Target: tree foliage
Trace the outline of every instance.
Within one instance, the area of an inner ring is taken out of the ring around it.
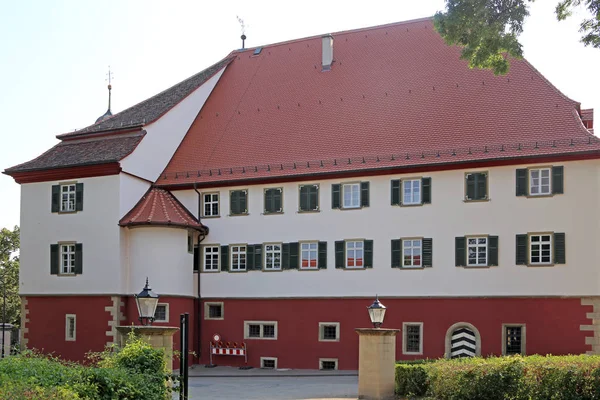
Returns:
[[[446,11],[436,13],[434,20],[436,29],[444,39],[447,44],[462,46],[461,58],[469,61],[469,67],[493,70],[496,75],[507,73],[509,68],[508,55],[517,58],[522,58],[522,46],[518,39],[523,30],[523,24],[529,13],[527,4],[534,0],[446,0]],[[580,26],[580,31],[583,35],[581,40],[585,45],[600,48],[600,0],[561,0],[556,9],[557,20],[563,20],[570,16],[575,8],[584,6],[593,16],[584,20]]]
[[[12,231],[8,229],[4,228],[0,231],[0,320],[2,317],[2,312],[3,290],[6,289],[6,322],[18,326],[20,325],[20,306],[21,304],[19,294],[19,258],[18,253],[20,245],[20,229],[16,225]]]

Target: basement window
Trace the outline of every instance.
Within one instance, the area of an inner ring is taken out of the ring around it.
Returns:
[[[261,357],[260,359],[261,363],[260,364],[262,369],[276,369],[277,367],[277,358],[271,357]]]
[[[323,358],[319,359],[319,369],[322,370],[337,370],[338,368],[338,359],[328,359]]]

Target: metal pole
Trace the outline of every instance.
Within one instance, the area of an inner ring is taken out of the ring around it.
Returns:
[[[185,374],[184,385],[184,400],[188,400],[188,396],[189,370],[188,360],[189,356],[189,313],[184,313],[185,329],[185,335],[184,350],[185,348],[184,358],[185,362],[184,367]]]
[[[5,282],[6,274],[4,270],[3,271],[2,281],[3,289],[3,308],[2,329],[2,342],[1,359],[5,358],[5,334],[6,312],[6,287]]]
[[[179,389],[179,396],[180,400],[188,400],[188,367],[189,325],[189,313],[180,314],[180,372],[179,376],[180,380]]]

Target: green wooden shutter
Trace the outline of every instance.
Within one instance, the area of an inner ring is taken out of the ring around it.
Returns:
[[[82,183],[77,183],[76,186],[76,211],[82,211],[83,209],[83,202],[84,188],[84,184]]]
[[[339,209],[341,206],[341,185],[339,184],[332,184],[332,209]]]
[[[254,270],[255,264],[255,249],[254,245],[247,245],[246,248],[246,270],[249,271]]]
[[[498,236],[488,236],[488,266],[497,266],[498,264]]]
[[[361,188],[361,207],[369,207],[370,202],[369,195],[369,182],[361,182],[360,186]]]
[[[75,266],[74,273],[77,274],[82,274],[83,255],[82,248],[82,243],[76,243],[75,246]]]
[[[272,212],[280,213],[283,211],[282,206],[282,196],[283,190],[280,188],[276,188],[278,189],[274,189],[273,199],[274,203],[274,211]]]
[[[364,243],[364,257],[365,261],[364,264],[365,268],[373,268],[373,240],[365,240]]]
[[[516,265],[528,265],[527,255],[528,257],[528,236],[525,234],[516,234]]]
[[[230,192],[230,213],[231,215],[235,215],[240,214],[239,207],[240,209],[239,198],[239,191],[234,191]]]
[[[262,270],[263,262],[263,249],[262,244],[255,244],[254,247],[254,270]]]
[[[317,185],[313,185],[309,187],[309,210],[314,211],[320,210],[319,209],[319,186]]]
[[[319,242],[318,247],[318,268],[321,269],[326,269],[327,267],[327,242]]]
[[[290,245],[289,250],[289,268],[292,269],[298,269],[299,263],[299,244],[298,242],[294,242],[289,244]]]
[[[283,243],[282,246],[282,270],[286,270],[290,269],[290,244],[288,243]]]
[[[564,188],[564,175],[563,166],[554,166],[556,167],[552,167],[552,193],[555,194],[563,194]]]
[[[399,180],[391,180],[391,204],[392,206],[401,204],[401,181]]]
[[[475,200],[476,198],[476,193],[475,175],[477,174],[471,173],[470,173],[466,175],[466,200]]]
[[[335,241],[335,268],[340,269],[346,268],[345,267],[345,242],[343,241]]]
[[[50,247],[50,273],[53,275],[58,275],[59,273],[59,245],[57,244],[51,244]]]
[[[300,194],[299,192],[300,197],[299,210],[302,211],[307,211],[310,209],[309,206],[309,186],[307,185],[303,185],[305,186],[300,186]]]
[[[487,173],[478,173],[475,177],[476,196],[475,196],[477,200],[483,200],[487,199]]]
[[[225,245],[224,244],[221,248],[220,260],[221,266],[221,271],[229,271],[229,246]]]
[[[392,239],[391,242],[391,267],[394,268],[399,268],[403,265],[401,263],[402,257],[402,247],[401,240],[399,239]]]
[[[565,238],[565,233],[554,233],[554,264],[566,264]]]
[[[51,189],[52,189],[51,196],[51,211],[52,213],[59,212],[60,210],[60,185],[53,185]]]
[[[422,241],[422,266],[425,267],[432,267],[432,238],[423,238]]]
[[[239,196],[240,212],[238,213],[242,214],[246,214],[248,212],[247,207],[247,191],[243,190],[241,190]]]
[[[465,237],[456,237],[455,240],[455,265],[458,266],[465,266],[466,264],[466,241]]]
[[[200,255],[200,248],[196,245],[194,246],[193,255],[193,270],[194,272],[198,272],[199,271]]]
[[[429,178],[422,178],[422,203],[425,204],[430,204],[431,202],[431,178],[427,177]]]
[[[274,203],[274,193],[273,189],[266,189],[264,192],[264,213],[266,214],[275,212]]]
[[[528,171],[527,169],[517,169],[516,172],[516,196],[527,196],[528,194],[528,190],[527,185],[528,181],[527,177]]]

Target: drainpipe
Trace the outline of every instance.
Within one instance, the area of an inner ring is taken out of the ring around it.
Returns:
[[[196,317],[197,325],[196,329],[197,335],[197,347],[198,361],[200,360],[202,352],[201,339],[201,323],[202,319],[201,316],[202,312],[201,307],[201,265],[200,267],[201,261],[200,244],[205,238],[207,232],[200,232],[198,236],[197,246],[198,250],[198,257],[197,262],[199,263],[198,267],[197,278],[197,286],[198,290],[197,299],[197,313]],[[198,195],[198,220],[201,224],[201,194],[197,189],[197,185],[194,181],[193,187],[195,191]]]

